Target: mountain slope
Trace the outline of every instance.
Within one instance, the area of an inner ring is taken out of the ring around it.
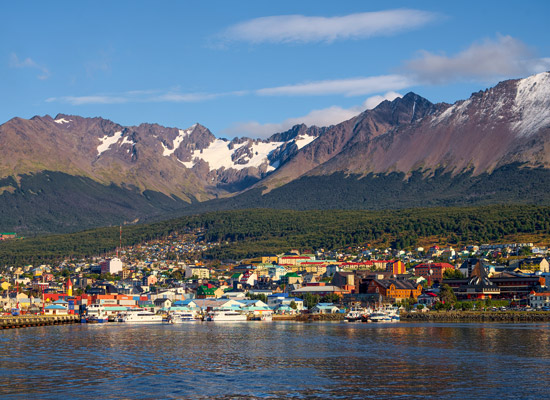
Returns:
[[[0,143],[3,153],[0,164],[0,230],[47,231],[69,230],[109,223],[115,224],[207,210],[258,207],[310,209],[359,208],[388,208],[437,205],[488,204],[500,202],[550,202],[546,189],[550,183],[550,73],[542,73],[523,79],[506,81],[453,104],[434,104],[414,93],[379,105],[335,126],[321,128],[298,125],[285,132],[275,134],[266,140],[243,138],[217,139],[206,127],[196,124],[185,130],[152,124],[125,127],[104,119],[64,115],[35,117],[30,120],[15,118],[0,126]],[[44,211],[65,222],[57,224],[50,219],[47,226],[32,214]]]

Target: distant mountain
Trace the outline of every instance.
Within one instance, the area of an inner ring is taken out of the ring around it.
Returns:
[[[106,224],[129,223],[204,210],[255,207],[296,208],[384,208],[502,202],[550,202],[547,189],[550,179],[550,73],[542,73],[523,79],[506,81],[453,104],[434,104],[414,93],[381,104],[337,125],[322,128],[299,125],[264,140],[237,138],[230,141],[216,138],[206,127],[196,124],[186,129],[168,128],[153,124],[125,127],[104,119],[64,115],[37,117],[27,120],[15,118],[0,126],[0,230],[31,232],[65,231]]]

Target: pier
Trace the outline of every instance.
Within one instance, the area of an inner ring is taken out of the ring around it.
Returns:
[[[68,324],[80,322],[80,315],[59,315],[55,316],[33,315],[23,315],[21,316],[6,316],[0,317],[0,329],[24,328],[29,327],[52,325]]]

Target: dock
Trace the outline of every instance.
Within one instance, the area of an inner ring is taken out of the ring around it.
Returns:
[[[21,316],[4,316],[0,317],[0,329],[6,329],[23,328],[39,326],[56,325],[65,324],[80,323],[80,315],[56,315],[52,316],[36,315],[23,315]]]

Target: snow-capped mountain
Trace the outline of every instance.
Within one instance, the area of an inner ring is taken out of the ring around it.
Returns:
[[[75,218],[83,216],[82,208],[89,207],[93,216],[108,214],[115,223],[171,212],[189,204],[232,195],[250,188],[261,188],[262,197],[247,196],[245,202],[231,200],[231,207],[284,205],[297,208],[338,207],[331,199],[340,184],[346,184],[347,195],[339,196],[353,202],[357,193],[366,193],[361,200],[345,207],[368,208],[372,206],[369,196],[374,190],[380,198],[396,198],[404,188],[390,190],[380,179],[395,173],[401,183],[413,176],[421,180],[409,182],[419,185],[438,174],[447,174],[449,178],[461,176],[488,176],[510,165],[519,166],[524,176],[536,170],[538,185],[530,184],[531,190],[550,184],[550,73],[546,72],[523,79],[505,81],[453,104],[434,104],[414,93],[381,104],[335,126],[321,128],[298,125],[286,132],[278,133],[265,140],[238,138],[231,140],[217,138],[204,126],[197,124],[185,129],[163,127],[154,123],[126,127],[101,118],[86,118],[63,114],[25,119],[15,118],[0,126],[0,216],[11,221],[0,228],[9,231],[35,224],[18,217],[13,209],[40,208],[61,219],[76,210]],[[444,191],[429,185],[422,187],[417,204],[436,204]],[[503,189],[477,182],[476,192],[490,186],[493,194]],[[85,224],[75,223],[72,229],[98,224],[90,217]],[[315,177],[315,184],[303,185],[295,183]],[[444,197],[453,196],[452,190],[446,190]],[[334,180],[335,174],[350,178]],[[447,188],[458,186],[449,180]],[[218,200],[211,208],[221,206]]]

